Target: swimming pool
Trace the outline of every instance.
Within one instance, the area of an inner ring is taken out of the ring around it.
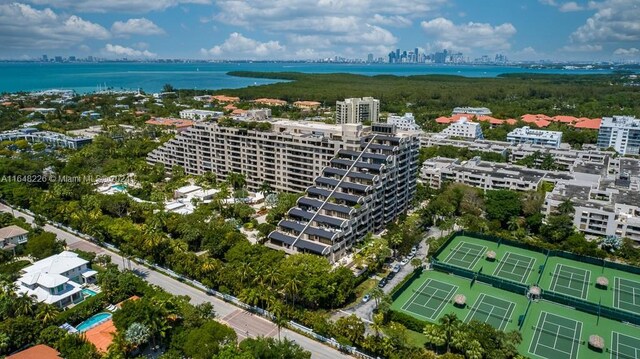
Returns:
[[[90,296],[94,296],[98,293],[90,289],[84,288],[86,289],[82,289],[82,292],[85,297]]]
[[[111,188],[119,191],[123,191],[126,190],[126,186],[119,184],[117,185],[115,185],[111,186]]]
[[[111,313],[102,312],[97,314],[96,314],[76,326],[76,329],[80,332],[84,332],[104,322],[112,317]]]

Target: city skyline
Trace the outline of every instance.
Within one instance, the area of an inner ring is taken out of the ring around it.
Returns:
[[[479,3],[468,0],[422,0],[415,2],[360,0],[355,2],[339,1],[288,0],[274,3],[263,0],[164,0],[151,3],[137,0],[117,1],[22,0],[18,3],[1,0],[0,5],[0,59],[37,59],[43,55],[84,58],[90,56],[109,59],[125,58],[134,59],[178,58],[209,60],[314,60],[339,57],[368,60],[368,53],[374,59],[385,58],[396,49],[417,49],[423,53],[451,52],[462,53],[471,60],[501,54],[514,61],[530,60],[579,61],[639,61],[640,29],[633,24],[640,15],[640,4],[632,0],[571,1],[551,0],[532,0],[508,3],[491,0]]]

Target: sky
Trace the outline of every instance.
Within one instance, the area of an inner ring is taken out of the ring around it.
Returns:
[[[292,59],[317,59],[336,56],[365,59],[370,52],[376,57],[385,57],[393,49],[411,50],[417,47],[423,52],[431,53],[445,49],[461,53],[471,58],[486,55],[505,54],[512,60],[640,61],[640,0],[392,0],[24,0],[14,1],[0,0],[0,58],[24,59],[50,55],[85,57],[89,55],[106,58],[159,58],[283,60]]]

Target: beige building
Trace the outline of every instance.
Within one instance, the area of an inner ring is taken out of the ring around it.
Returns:
[[[6,249],[8,250],[13,248],[17,245],[26,243],[28,238],[28,231],[22,228],[15,225],[11,225],[0,229],[0,249]]]
[[[365,97],[361,98],[349,98],[342,101],[336,101],[336,123],[341,124],[361,123],[365,121],[372,123],[378,122],[378,120],[380,109],[380,101],[371,97]]]
[[[206,172],[214,172],[220,180],[225,180],[230,173],[244,173],[249,190],[258,190],[263,183],[268,183],[275,191],[304,192],[322,172],[340,149],[358,149],[360,145],[360,138],[370,131],[370,127],[359,125],[330,125],[317,122],[274,120],[267,122],[261,122],[258,129],[249,129],[241,127],[224,127],[214,123],[198,123],[150,153],[147,158],[149,164],[162,163],[169,172],[173,166],[182,166],[187,174],[200,175]]]

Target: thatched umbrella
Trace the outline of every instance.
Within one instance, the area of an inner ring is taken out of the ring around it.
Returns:
[[[531,286],[529,289],[528,295],[529,293],[529,298],[533,299],[537,299],[540,297],[541,293],[541,288],[535,285]]]
[[[605,344],[604,340],[601,336],[597,335],[591,335],[590,334],[588,343],[590,347],[599,350],[603,350],[605,346]]]
[[[462,294],[456,294],[454,298],[454,304],[459,307],[464,307],[466,304],[466,296]]]
[[[609,284],[609,282],[607,278],[603,276],[601,276],[597,278],[596,283],[597,287],[603,288],[607,288]]]
[[[496,252],[494,251],[488,251],[486,254],[486,259],[490,261],[492,261],[496,259]]]

